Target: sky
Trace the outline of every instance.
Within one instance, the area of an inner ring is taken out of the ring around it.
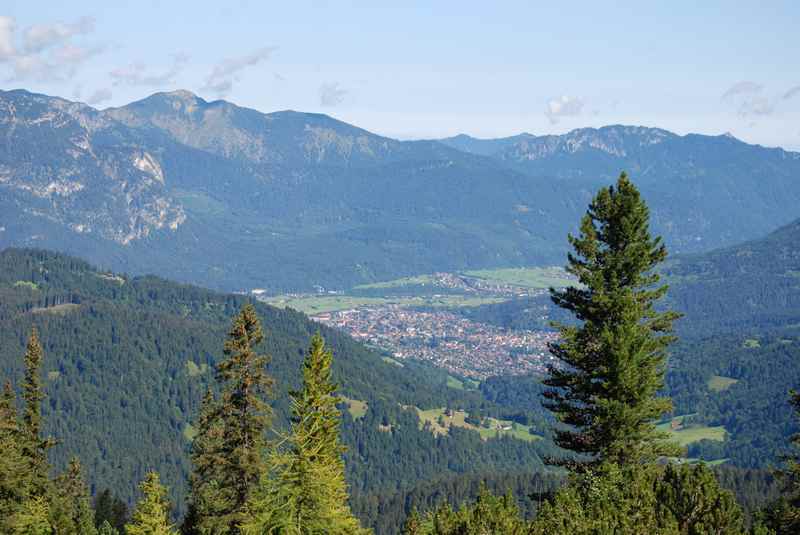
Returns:
[[[461,1],[268,2],[140,1],[134,2],[5,0],[0,8],[0,89],[21,88],[80,101],[99,108],[122,105],[160,91],[187,89],[208,100],[223,99],[265,112],[288,109],[324,113],[380,134],[403,139],[441,137],[464,133],[479,137],[500,137],[525,132],[536,134],[563,133],[579,127],[624,124],[656,126],[683,134],[691,132],[716,135],[728,132],[747,142],[800,151],[800,2],[758,1],[567,2]]]

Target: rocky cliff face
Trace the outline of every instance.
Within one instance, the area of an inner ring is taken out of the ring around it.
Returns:
[[[122,244],[146,237],[154,230],[165,228],[174,230],[185,221],[186,215],[179,203],[169,194],[165,176],[157,159],[128,132],[126,128],[104,114],[84,105],[18,91],[0,94],[0,130],[3,134],[0,144],[0,191],[7,201],[12,199],[22,212],[49,220],[79,234],[92,234]]]

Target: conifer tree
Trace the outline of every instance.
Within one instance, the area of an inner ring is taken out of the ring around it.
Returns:
[[[223,427],[219,415],[219,407],[209,388],[204,395],[196,424],[197,434],[193,440],[191,457],[194,469],[190,477],[191,501],[187,515],[184,519],[181,532],[186,535],[201,534],[224,533],[227,528],[225,517],[229,502],[227,495],[219,487],[219,483],[224,477],[223,472],[228,465],[222,445]]]
[[[243,533],[254,534],[272,533],[290,535],[344,535],[366,533],[349,509],[342,454],[346,450],[339,442],[340,413],[336,406],[338,399],[335,394],[337,387],[331,378],[332,352],[325,347],[322,337],[318,333],[313,337],[302,367],[302,390],[290,392],[292,403],[292,427],[288,452],[275,451],[271,457],[270,470],[264,477],[254,499],[250,502],[250,517],[243,525]]]
[[[680,450],[665,440],[667,435],[657,432],[653,422],[671,409],[670,399],[655,396],[662,389],[667,347],[674,339],[669,333],[678,314],[671,312],[657,312],[653,304],[667,292],[667,285],[657,286],[660,277],[652,270],[666,258],[667,252],[660,238],[651,238],[649,230],[649,211],[635,186],[623,172],[615,186],[602,188],[593,200],[581,221],[579,236],[568,236],[575,253],[568,254],[567,271],[576,276],[580,285],[551,291],[553,303],[574,314],[580,323],[576,325],[559,324],[560,341],[551,345],[551,352],[561,361],[561,365],[551,366],[545,384],[553,388],[546,392],[547,406],[569,428],[556,430],[556,441],[560,447],[588,456],[595,462],[606,460],[621,463],[647,461],[662,455],[676,455]]]
[[[80,462],[77,458],[71,458],[67,471],[56,479],[52,493],[50,511],[51,524],[59,535],[92,535],[96,533],[94,518],[94,513],[90,505],[88,488],[84,479]]]
[[[170,508],[166,498],[167,490],[161,485],[158,473],[150,471],[146,476],[140,487],[143,497],[138,503],[132,515],[131,522],[125,526],[125,535],[177,535],[169,520]]]
[[[265,446],[265,433],[271,421],[271,409],[265,400],[271,391],[273,380],[265,373],[269,357],[258,353],[257,349],[264,337],[255,309],[251,304],[245,304],[234,319],[224,347],[225,358],[218,364],[216,377],[221,386],[221,396],[217,402],[207,394],[198,423],[198,434],[194,441],[192,459],[195,467],[192,479],[191,528],[202,534],[238,534],[238,526],[244,518],[245,507],[253,489],[265,470],[264,452]]]
[[[116,531],[121,532],[128,520],[128,511],[126,503],[119,498],[113,495],[110,489],[106,489],[96,495],[93,506],[94,510],[95,525],[99,531],[105,521]]]
[[[9,520],[11,527],[8,533],[15,535],[50,535],[54,533],[49,520],[49,506],[48,502],[44,496],[36,496],[24,502],[21,509],[14,514]]]
[[[693,466],[669,464],[655,484],[656,510],[656,517],[662,526],[675,525],[679,533],[693,534],[712,533],[722,535],[738,535],[744,533],[743,525],[744,516],[732,493],[721,488],[713,472],[702,463]]]
[[[104,520],[100,525],[97,530],[97,535],[119,535],[119,531],[114,527],[110,524],[108,520]]]
[[[30,491],[30,466],[23,454],[20,431],[18,423],[14,392],[10,382],[6,382],[0,404],[0,532],[10,532],[12,528],[10,520],[28,498]]]
[[[45,397],[41,380],[41,368],[43,361],[43,353],[36,328],[33,328],[28,341],[24,359],[25,373],[22,396],[25,403],[23,418],[23,453],[29,462],[33,487],[33,492],[37,495],[43,495],[47,490],[49,468],[47,458],[47,450],[53,445],[52,441],[41,438],[42,419],[41,414],[41,405]]]
[[[402,535],[480,535],[484,534],[527,535],[529,528],[528,523],[521,517],[518,506],[510,493],[503,496],[494,496],[486,488],[482,487],[475,503],[470,505],[463,505],[459,510],[455,511],[447,503],[421,517],[415,510],[410,514],[403,527]]]

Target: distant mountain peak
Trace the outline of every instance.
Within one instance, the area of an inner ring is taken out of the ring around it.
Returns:
[[[160,93],[166,96],[182,100],[204,100],[198,96],[194,93],[188,90],[184,89],[180,89],[172,91]]]

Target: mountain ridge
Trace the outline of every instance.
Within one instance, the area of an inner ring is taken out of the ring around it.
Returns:
[[[495,157],[467,152],[435,140],[401,141],[380,136],[326,115],[287,111],[265,114],[224,101],[208,102],[187,91],[158,93],[125,106],[100,110],[66,100],[19,90],[0,93],[0,246],[38,246],[77,254],[106,267],[138,273],[153,273],[218,289],[239,290],[257,287],[276,292],[325,288],[346,289],[358,284],[430,272],[559,263],[565,252],[564,236],[574,228],[593,192],[627,169],[649,203],[655,230],[664,235],[672,251],[702,251],[754,237],[789,221],[800,202],[800,155],[748,145],[726,137],[678,136],[659,129],[617,126],[577,130],[570,137],[525,135],[500,141],[506,145]]]

